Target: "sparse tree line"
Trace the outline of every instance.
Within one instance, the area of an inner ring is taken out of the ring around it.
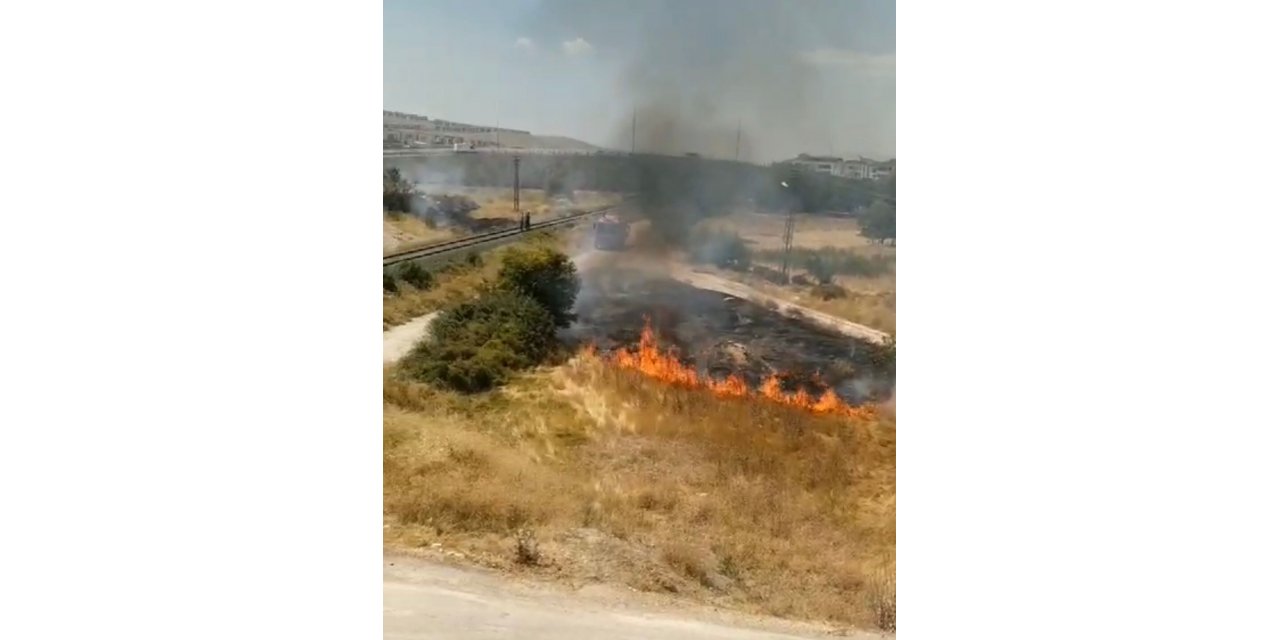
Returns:
[[[632,156],[530,156],[521,158],[520,179],[522,187],[544,188],[550,196],[581,190],[612,191],[638,194],[641,206],[661,236],[671,240],[683,239],[699,219],[724,213],[735,207],[750,206],[762,211],[819,213],[829,211],[854,212],[865,218],[868,237],[883,239],[894,238],[894,181],[878,182],[843,178],[801,170],[785,164],[762,166],[724,160],[640,154]],[[459,154],[392,160],[394,171],[410,176],[448,176],[450,183],[466,186],[512,187],[514,176],[512,156],[493,154]]]
[[[383,212],[385,216],[412,215],[434,224],[457,225],[466,225],[470,220],[470,213],[480,207],[473,199],[459,195],[426,195],[415,192],[413,183],[403,177],[398,168],[384,169],[384,199]]]

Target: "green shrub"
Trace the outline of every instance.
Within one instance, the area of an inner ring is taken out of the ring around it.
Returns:
[[[431,273],[416,263],[411,262],[401,269],[400,275],[400,279],[418,289],[423,290],[429,289],[433,283],[433,277]]]
[[[477,392],[487,390],[506,381],[513,372],[536,365],[545,358],[554,344],[555,325],[551,314],[533,299],[510,291],[489,291],[477,299],[461,303],[444,311],[432,324],[429,337],[418,344],[401,362],[402,370],[413,378],[463,392]]]
[[[826,285],[831,284],[836,272],[835,262],[819,255],[811,254],[806,259],[804,265],[806,269],[820,285]]]
[[[384,272],[384,292],[395,294],[398,290],[398,286],[394,276],[389,273]]]
[[[413,185],[403,178],[399,170],[394,168],[384,170],[384,212],[395,213],[408,213],[411,209]]]
[[[863,216],[860,224],[864,236],[870,239],[881,241],[896,239],[896,207],[885,202],[877,202],[871,206]]]
[[[527,296],[541,305],[548,311],[556,326],[565,327],[575,318],[571,311],[581,284],[575,266],[566,254],[547,247],[516,248],[507,252],[503,257],[497,284],[498,288]]]

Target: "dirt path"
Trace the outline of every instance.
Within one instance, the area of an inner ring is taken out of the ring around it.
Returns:
[[[384,638],[391,640],[442,638],[469,640],[496,638],[518,638],[532,640],[636,640],[658,638],[677,640],[793,640],[834,637],[834,631],[819,626],[713,610],[656,603],[643,595],[602,587],[591,587],[575,592],[552,585],[525,582],[478,570],[455,568],[407,556],[389,555],[384,560]],[[843,636],[868,640],[883,636],[863,633]]]
[[[883,343],[889,339],[889,334],[851,321],[846,320],[763,293],[746,285],[682,265],[673,266],[671,274],[673,278],[697,288],[715,291],[743,299],[776,305],[779,311],[785,313],[796,313],[815,323],[829,328],[849,336],[877,343]]]
[[[396,326],[384,331],[384,364],[398,360],[409,352],[420,338],[424,336],[431,321],[437,316],[439,312],[432,312],[414,319],[404,324]]]

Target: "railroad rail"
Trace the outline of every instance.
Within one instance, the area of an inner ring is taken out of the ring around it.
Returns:
[[[629,199],[624,199],[621,203],[598,209],[585,211],[531,224],[527,230],[518,227],[483,233],[433,244],[383,256],[383,269],[397,264],[429,257],[435,257],[503,240],[511,239],[531,232],[569,226],[588,218],[620,210],[629,203]]]

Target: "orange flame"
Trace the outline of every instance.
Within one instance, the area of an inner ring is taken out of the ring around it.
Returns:
[[[682,364],[673,350],[665,353],[660,350],[650,322],[646,317],[638,348],[633,351],[623,349],[603,358],[618,368],[633,370],[667,383],[686,388],[708,390],[720,397],[760,397],[773,402],[821,414],[836,414],[858,419],[871,419],[875,411],[867,406],[850,406],[838,397],[829,387],[816,399],[802,388],[790,393],[783,390],[778,375],[770,375],[754,393],[742,377],[733,374],[722,380],[699,376],[695,368]],[[584,355],[591,358],[599,357],[594,343],[583,349]]]

